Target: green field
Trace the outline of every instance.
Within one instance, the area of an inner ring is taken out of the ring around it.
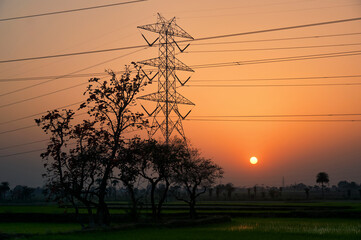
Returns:
[[[101,239],[108,240],[120,239],[155,240],[210,239],[225,239],[229,240],[236,239],[276,239],[290,239],[294,240],[301,239],[326,239],[330,240],[339,239],[343,239],[352,240],[361,239],[361,220],[327,219],[305,219],[283,218],[234,218],[231,223],[215,224],[198,227],[174,228],[146,227],[142,228],[111,231],[100,231],[54,234],[54,232],[76,230],[81,228],[75,224],[51,224],[47,223],[43,224],[5,223],[0,224],[1,231],[8,233],[35,233],[40,234],[31,237],[25,238],[30,240],[61,239],[77,240],[84,239],[96,240]]]
[[[225,213],[260,213],[264,212],[279,213],[287,213],[293,211],[318,211],[323,210],[332,211],[336,211],[361,213],[361,201],[342,201],[338,202],[294,202],[296,203],[288,202],[198,202],[199,213],[218,213],[216,214]],[[0,213],[33,213],[52,214],[75,213],[74,209],[70,207],[59,207],[54,204],[50,204],[46,205],[0,205]],[[188,213],[188,206],[181,202],[171,202],[164,205],[163,213]],[[124,214],[127,213],[128,203],[124,202],[112,202],[109,204],[110,214]],[[150,206],[143,208],[142,213],[151,213]],[[79,213],[86,213],[87,211],[81,208]]]
[[[72,221],[67,222],[38,221],[34,220],[35,214],[51,215],[50,219],[56,219],[70,213],[74,213],[74,209],[61,207],[53,204],[35,205],[0,205],[0,216],[20,216],[13,222],[8,222],[4,218],[0,223],[0,239],[4,236],[11,239],[43,239],[68,239],[72,240],[89,239],[99,240],[130,239],[140,240],[205,239],[224,239],[228,240],[239,239],[276,239],[289,239],[293,240],[302,239],[325,239],[329,240],[338,239],[361,239],[361,202],[338,202],[310,202],[306,203],[264,202],[203,202],[199,204],[199,213],[208,215],[219,214],[223,215],[228,214],[233,216],[231,222],[215,224],[201,225],[190,227],[180,227],[176,226],[168,227],[157,225],[148,225],[140,227],[133,225],[124,228],[124,222],[113,223],[112,227],[123,227],[122,230],[102,230],[82,231],[80,225],[69,215]],[[186,205],[176,202],[166,204],[164,212],[168,219],[180,216],[186,217],[187,210]],[[112,215],[125,216],[127,204],[123,202],[115,202],[110,205]],[[326,218],[321,214],[329,214],[335,212],[342,217],[332,217]],[[311,214],[318,217],[298,217],[305,213]],[[296,214],[297,218],[277,213]],[[149,213],[149,209],[144,209],[142,213]],[[28,222],[24,222],[23,216],[27,216]]]
[[[43,234],[56,233],[74,231],[81,230],[81,226],[79,224],[73,223],[35,223],[27,222],[9,223],[5,222],[7,223],[0,223],[0,233],[15,234]]]

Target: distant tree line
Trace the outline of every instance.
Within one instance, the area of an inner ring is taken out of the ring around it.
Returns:
[[[256,200],[297,200],[318,199],[322,199],[322,188],[318,185],[308,185],[301,183],[292,184],[284,187],[280,187],[257,185],[253,187],[237,187],[230,183],[225,184],[211,185],[207,188],[206,192],[197,198],[201,201],[233,201]],[[4,182],[8,189],[0,185],[1,201],[11,201],[15,200],[19,202],[38,201],[44,201],[48,200],[49,193],[49,189],[41,187],[34,188],[22,185],[17,185],[13,188],[9,187],[9,182]],[[332,200],[343,199],[361,199],[361,184],[351,181],[341,180],[336,185],[325,187],[324,191],[325,195],[324,198]],[[128,189],[121,181],[113,180],[107,188],[106,200],[111,202],[126,201],[132,203],[131,196]],[[150,203],[150,197],[151,187],[143,180],[141,180],[133,186],[134,195],[137,200],[137,209],[147,209],[148,203]],[[167,193],[165,202],[176,201],[182,198],[186,197],[187,193],[185,187],[180,187],[175,184],[171,184]],[[160,183],[155,190],[156,200],[160,196],[165,187],[165,183]],[[31,194],[22,195],[20,189],[30,189]],[[63,207],[66,203],[63,201],[59,201]],[[199,188],[200,192],[203,189]]]
[[[12,189],[11,190],[9,182],[1,182],[0,187],[0,200],[5,201],[14,201],[12,200],[19,201],[28,201],[33,199],[35,193],[37,193],[37,195],[42,195],[42,189],[40,188],[34,188],[23,185],[17,185]]]

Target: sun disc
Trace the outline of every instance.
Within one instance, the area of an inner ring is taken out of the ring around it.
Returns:
[[[250,159],[250,163],[254,165],[255,164],[257,164],[258,160],[256,157],[251,157]]]

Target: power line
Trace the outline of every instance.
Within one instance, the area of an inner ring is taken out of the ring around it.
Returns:
[[[304,77],[293,77],[273,78],[260,78],[240,79],[230,79],[214,80],[216,79],[208,80],[198,80],[200,79],[194,80],[190,80],[193,82],[241,82],[246,81],[244,82],[253,81],[277,81],[296,80],[310,80],[325,79],[329,79],[348,78],[356,78],[361,77],[361,75],[340,75],[338,76],[324,76]]]
[[[9,120],[10,121],[1,122],[0,125],[2,125],[15,122],[18,121],[23,120],[28,118],[35,117],[39,115],[48,113],[48,111],[43,111],[45,112],[42,112],[26,116],[15,119]],[[64,108],[72,106],[83,103],[85,101],[80,101],[78,102],[77,102],[63,106],[56,108],[55,108],[52,110]]]
[[[258,30],[254,31],[237,33],[214,36],[199,38],[192,40],[195,41],[199,41],[215,39],[232,37],[239,36],[249,35],[263,33],[271,32],[288,30],[293,29],[305,28],[309,27],[320,26],[325,25],[342,23],[356,21],[360,21],[361,17],[357,17],[359,18],[353,18],[343,19],[331,21],[322,22],[307,24],[297,25],[285,27],[274,28],[270,29]]]
[[[209,122],[207,121],[214,122],[361,122],[361,119],[339,119],[325,120],[319,119],[321,120],[309,120],[305,119],[295,120],[296,119],[291,120],[287,120],[269,119],[264,119],[260,120],[258,119],[254,120],[248,119],[250,120],[238,119],[204,119],[188,118],[184,120],[191,121],[202,121]]]
[[[263,33],[288,30],[318,26],[333,24],[343,23],[348,22],[357,21],[361,20],[361,17],[357,18],[351,18],[331,21],[321,22],[308,24],[296,25],[292,26],[260,30],[254,31],[237,33],[220,35],[205,37],[201,38],[197,38],[191,41],[197,41],[210,40],[224,38],[239,36],[249,35]],[[43,59],[60,57],[80,55],[91,54],[105,52],[116,51],[130,49],[145,47],[150,47],[147,45],[140,45],[136,46],[131,46],[116,48],[99,50],[79,52],[54,55],[51,55],[35,57],[24,58],[5,60],[1,60],[0,63],[5,63],[23,61]],[[185,42],[189,42],[189,40],[183,40],[178,43]]]
[[[1,132],[0,131],[0,135],[8,133],[22,130],[32,128],[38,126],[35,124],[31,124],[33,125],[24,126],[26,127],[21,127],[14,129],[8,130]],[[74,116],[78,116],[88,114],[86,113],[82,113],[78,114],[74,115]]]
[[[211,82],[222,81],[220,82],[231,81],[278,81],[293,80],[297,80],[324,79],[329,79],[348,78],[352,78],[361,77],[361,75],[341,75],[337,76],[324,76],[304,77],[296,77],[276,78],[266,78],[246,79],[241,79],[221,80],[192,80],[192,82],[202,82],[204,81]],[[43,111],[45,112],[41,112],[34,114],[18,118],[3,122],[0,122],[0,125],[11,123],[29,118],[30,118],[43,114],[47,113],[49,111]],[[73,106],[79,104],[80,104],[84,101],[81,101],[62,106],[53,109],[59,109]],[[89,75],[96,75],[100,73],[98,73],[92,73]],[[33,77],[36,78],[42,78],[40,77]],[[51,76],[54,77],[58,77],[56,76]],[[71,77],[73,76],[69,76],[67,77]],[[43,77],[46,78],[48,77]]]
[[[298,77],[276,78],[267,78],[245,79],[236,79],[208,80],[201,80],[199,79],[195,80],[191,80],[192,82],[213,81],[223,81],[221,82],[228,81],[262,81],[266,80],[270,81],[277,80],[293,80],[314,79],[327,79],[348,78],[354,78],[361,77],[361,75],[340,75],[338,76],[324,76],[302,77]],[[108,73],[98,72],[96,73],[90,73],[66,75],[48,76],[38,76],[28,77],[16,78],[4,79],[0,79],[0,82],[23,81],[44,80],[55,78],[69,78],[90,77],[100,76],[101,77],[108,76]],[[149,69],[142,69],[146,72],[153,72]],[[115,74],[123,73],[125,71],[116,71]],[[158,80],[153,80],[154,83]]]
[[[38,149],[27,151],[16,153],[9,154],[5,155],[0,155],[0,158],[3,158],[12,156],[25,154],[30,153],[46,150],[46,148],[42,148]],[[138,130],[133,130],[126,132],[123,133],[125,134],[131,133],[133,132],[140,131],[140,129],[136,129]],[[36,142],[30,142],[32,143],[20,144],[17,146],[28,145]],[[72,143],[68,144],[69,147],[69,145],[73,145],[76,143]],[[42,141],[46,141],[48,140],[44,140]],[[37,142],[42,142],[40,141],[39,141]]]
[[[193,69],[210,68],[220,67],[237,66],[252,64],[273,63],[289,61],[305,60],[325,58],[347,56],[360,55],[361,51],[351,51],[347,52],[341,52],[321,54],[311,55],[296,56],[279,58],[265,59],[252,60],[248,61],[238,61],[219,63],[210,64],[196,65],[191,66]],[[303,86],[327,86],[356,85],[360,85],[360,83],[345,83],[333,84],[309,84],[287,85],[185,85],[188,87],[262,87],[274,87],[276,86],[281,87],[292,86],[290,87]],[[0,108],[6,107],[24,102],[42,97],[74,88],[83,85],[87,84],[89,82],[86,82],[69,87],[44,94],[25,99],[18,101],[2,105],[0,105]]]
[[[192,116],[193,118],[201,120],[217,121],[220,120],[216,118],[282,118],[305,117],[334,117],[357,116],[361,116],[361,113],[328,113],[326,114],[282,114],[260,115],[212,115],[196,116]],[[35,124],[27,126],[0,132],[0,135],[8,133],[22,130],[35,127],[37,126]],[[42,141],[46,141],[44,140],[39,140],[41,141],[36,141],[28,143],[22,144],[1,148],[0,149],[1,150],[15,147],[19,146],[28,145],[34,143],[36,143]],[[269,119],[271,120],[266,119],[261,121],[279,121],[276,119]],[[76,114],[76,116],[84,115],[87,113],[79,113],[81,114]],[[250,120],[247,119],[243,121],[252,121],[254,120]],[[239,121],[236,119],[228,119],[233,121],[234,120]],[[303,119],[299,119],[301,120],[294,120],[297,121],[303,121]],[[314,121],[318,121],[321,119],[316,119],[318,120],[311,120]],[[288,120],[281,120],[284,121],[290,121]],[[347,119],[347,121],[352,121],[348,119]],[[229,121],[227,120],[221,120],[224,121]],[[342,120],[344,119],[340,119],[338,120]]]
[[[109,76],[109,74],[105,72],[98,72],[97,73],[93,73],[73,74],[62,75],[42,76],[38,76],[26,77],[14,78],[0,79],[0,82],[7,82],[26,81],[38,81],[52,79],[57,78],[55,79],[66,78],[72,78],[91,77],[102,77]],[[115,75],[116,74],[124,73],[126,71],[114,71]],[[141,69],[146,72],[151,72],[151,70],[147,69]],[[103,61],[102,64],[104,63]]]
[[[26,127],[21,127],[14,129],[8,130],[1,132],[0,131],[0,135],[13,132],[26,129],[32,128],[36,126],[35,124],[31,124],[33,125],[24,126]]]
[[[315,35],[299,37],[278,38],[249,40],[235,41],[219,42],[199,43],[192,43],[192,46],[201,45],[219,45],[228,44],[247,43],[263,42],[282,41],[295,40],[308,39],[319,38],[338,37],[345,36],[360,35],[361,33],[361,32],[356,32],[352,33],[335,34],[321,35]]]
[[[274,41],[295,40],[304,39],[315,38],[334,37],[341,36],[360,35],[361,33],[361,32],[356,32],[354,33],[339,34],[321,35],[317,35],[300,37],[282,38],[267,39],[253,40],[240,41],[211,43],[192,43],[193,46],[198,45],[215,45],[222,44],[220,45],[227,44],[243,43],[256,42],[263,42]],[[127,49],[144,47],[146,48],[150,46],[146,45],[140,45],[138,46],[128,47],[118,48],[108,49],[104,50],[105,51],[112,51],[123,50]],[[37,57],[33,58],[29,58],[24,60],[30,60],[41,59],[44,57]],[[63,54],[59,54],[61,55],[53,55],[49,57],[59,57],[66,56]],[[88,51],[90,52],[83,52],[79,54],[85,53],[83,54],[92,53],[94,52],[92,51]],[[65,55],[68,56],[77,55],[77,53],[70,53],[70,55]],[[0,82],[7,81],[6,79],[0,79]],[[97,52],[103,51],[103,50],[96,50],[95,49],[94,53]],[[19,59],[20,62],[23,59]],[[20,82],[22,78],[19,78]],[[32,80],[36,80],[38,79],[34,79]]]
[[[83,43],[91,42],[100,38],[102,38],[110,34],[108,31],[107,33],[103,34],[100,36],[92,36],[92,37],[89,41],[89,39],[86,41],[76,43],[78,44],[72,45],[72,47],[77,46],[85,44]],[[117,30],[122,29],[131,24],[127,23],[129,24],[122,24],[124,25],[115,29]],[[60,50],[52,54],[57,54],[63,52],[70,48],[68,48]],[[28,72],[33,70],[36,68],[31,68],[24,72]],[[3,69],[3,71],[0,71],[0,73],[7,70],[12,69],[10,68],[6,68],[8,69]],[[128,38],[130,36],[129,34],[125,37]],[[20,74],[18,71],[18,73],[14,75],[20,75],[21,71]],[[56,61],[52,63],[51,64],[58,62]],[[147,17],[142,20],[149,18]],[[132,23],[135,23],[133,20]],[[92,50],[94,49],[90,49],[88,50]],[[139,20],[140,19],[136,20],[139,21]],[[114,31],[115,30],[111,31],[114,32]],[[44,67],[44,65],[41,66]],[[50,64],[45,64],[48,65]],[[133,35],[132,33],[131,35]]]
[[[4,60],[0,61],[0,63],[18,62],[21,61],[37,60],[42,59],[54,58],[70,56],[82,55],[98,53],[116,51],[125,50],[139,48],[150,47],[147,45],[140,45],[136,46],[132,46],[116,48],[99,50],[86,51],[82,52],[69,53],[63,54],[51,55],[35,57],[23,58],[18,59]]]
[[[280,50],[299,49],[320,48],[328,47],[353,46],[361,45],[361,43],[351,43],[347,44],[340,44],[322,45],[302,46],[284,47],[264,48],[259,48],[239,49],[234,49],[214,50],[204,50],[186,51],[183,53],[217,53],[222,52],[220,53],[227,52],[247,51],[257,51],[276,50]]]
[[[88,77],[103,76],[107,76],[108,74],[109,73],[102,72],[98,72],[96,73],[92,73],[74,74],[61,75],[43,76],[38,76],[26,77],[14,78],[0,79],[0,82],[7,82],[26,81],[36,81],[52,79],[57,78],[55,79],[64,78],[73,78]],[[124,72],[125,71],[118,71],[113,73],[117,73],[116,74]]]
[[[218,119],[221,118],[279,118],[302,117],[334,117],[357,116],[361,116],[361,113],[331,113],[327,114],[283,114],[261,115],[214,115],[192,116],[194,117],[186,120],[193,121],[214,121],[219,122],[217,121],[228,122],[360,122],[361,119],[285,119],[287,120],[281,119],[261,119],[263,120],[256,119]],[[2,150],[23,146],[29,145],[37,143],[44,142],[48,141],[50,139],[44,139],[42,140],[34,141],[21,144],[18,144],[0,148]],[[17,131],[25,128],[19,128],[12,131]],[[137,130],[131,131],[126,133],[135,132]],[[35,125],[29,127],[35,127]]]
[[[359,4],[353,4],[341,5],[317,7],[310,8],[294,9],[284,10],[272,11],[254,12],[249,12],[242,14],[242,16],[246,15],[255,14],[260,14],[277,13],[292,12],[303,11],[319,9],[337,8],[354,6],[358,6],[361,4],[357,3]],[[187,17],[183,17],[180,19],[187,19],[202,18],[206,18],[213,17],[211,18],[221,17],[238,16],[241,14],[237,13],[239,14],[223,14],[203,16]]]
[[[261,115],[211,115],[197,116],[193,116],[191,117],[198,118],[217,118],[221,117],[232,118],[271,118],[298,117],[331,117],[350,116],[361,116],[361,113],[329,113],[327,114],[281,114]]]
[[[262,6],[262,7],[266,6],[279,5],[290,4],[297,2],[297,0],[296,1],[292,1],[288,0],[287,2],[276,2],[259,4],[253,5],[249,5],[238,7],[217,8],[209,9],[205,9],[205,8],[193,10],[180,11],[176,11],[166,12],[167,13],[182,13],[197,12],[195,13],[202,12],[213,11],[228,10],[233,9],[231,10],[242,8],[242,9],[247,8],[259,7]]]
[[[320,86],[348,86],[361,85],[361,83],[326,83],[324,84],[288,84],[290,85],[285,84],[281,84],[267,85],[263,84],[257,85],[186,85],[183,87],[301,87]]]
[[[21,88],[11,91],[6,93],[0,94],[0,97],[6,96],[11,94],[23,91],[34,87],[48,83],[65,77],[67,76],[71,76],[71,74],[75,74],[82,71],[87,70],[100,65],[125,57],[140,51],[145,50],[143,49],[139,49],[137,50],[132,52],[104,61],[101,62],[72,72],[68,74],[55,77],[43,82],[35,84]]]
[[[288,57],[267,59],[263,59],[246,61],[239,61],[219,63],[210,64],[196,65],[190,66],[194,69],[207,68],[222,67],[244,65],[253,64],[272,63],[289,61],[306,60],[324,58],[334,57],[347,56],[360,55],[361,51],[350,51],[348,52],[341,52],[331,53],[312,55],[308,55]],[[300,86],[335,86],[340,85],[338,86],[345,85],[360,85],[361,83],[347,83],[333,84],[314,84],[282,85],[185,85],[188,87],[261,87],[259,86],[266,87],[273,87],[277,86],[280,87],[293,86],[291,87]],[[2,105],[0,105],[0,108],[6,107],[25,102],[31,100],[50,95],[56,93],[71,89],[82,85],[89,84],[86,82],[69,87],[44,94],[25,99],[18,101]]]
[[[18,144],[4,147],[0,148],[0,150],[4,150],[18,147],[23,146],[29,145],[37,143],[49,141],[49,139],[44,139],[42,140],[34,141],[21,144]]]
[[[104,5],[100,5],[91,7],[87,7],[75,9],[66,10],[53,12],[43,13],[31,15],[21,16],[6,18],[0,19],[1,22],[6,21],[23,19],[28,18],[39,17],[53,15],[58,14],[62,14],[66,13],[82,11],[96,9],[110,7],[122,5],[135,3],[147,1],[148,0],[133,0],[135,1],[122,2]]]
[[[21,155],[29,153],[37,152],[42,151],[47,149],[45,148],[40,148],[42,149],[37,149],[23,152],[15,153],[4,155],[0,155],[0,158],[3,158],[12,156]]]
[[[349,51],[347,52],[326,53],[324,54],[305,55],[295,56],[283,57],[279,58],[261,59],[245,61],[234,61],[230,62],[214,63],[209,64],[195,65],[191,66],[193,69],[206,68],[223,67],[240,65],[257,64],[268,63],[283,62],[288,61],[307,60],[325,58],[337,57],[346,56],[360,55],[361,51]]]
[[[46,96],[48,96],[56,93],[61,92],[74,88],[87,84],[89,83],[87,82],[78,84],[68,87],[54,91],[46,93],[46,94],[39,95],[25,99],[24,99],[14,102],[2,105],[0,105],[0,108],[2,108],[14,105],[28,101],[32,100]]]

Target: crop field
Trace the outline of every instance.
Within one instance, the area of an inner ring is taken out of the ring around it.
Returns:
[[[201,225],[190,227],[171,225],[166,226],[153,224],[143,225],[128,225],[124,222],[114,222],[111,229],[103,230],[81,230],[81,226],[72,219],[74,209],[67,207],[60,208],[55,205],[0,205],[0,238],[15,239],[43,240],[48,239],[66,239],[73,240],[88,239],[92,240],[105,239],[127,239],[148,240],[155,239],[160,240],[165,239],[169,240],[176,239],[225,239],[229,240],[236,239],[290,239],[294,240],[301,239],[325,239],[329,240],[338,239],[361,239],[361,202],[321,202],[299,203],[269,202],[202,202],[198,208],[199,215],[232,215],[231,222]],[[180,203],[167,203],[164,212],[165,219],[180,216],[187,216],[187,206]],[[111,214],[121,216],[126,220],[126,203],[111,203]],[[40,214],[42,216],[51,216],[51,219],[69,215],[72,220],[50,221],[34,217]],[[323,217],[323,214],[332,214],[342,217]],[[11,221],[5,219],[6,216],[13,216]],[[142,213],[147,214],[150,210],[144,209]],[[306,213],[316,217],[302,216]],[[27,216],[25,221],[21,221],[23,216]],[[296,215],[296,217],[289,217],[288,215]]]
[[[101,239],[108,240],[119,239],[156,240],[169,239],[167,240],[177,239],[181,240],[192,239],[225,239],[229,240],[236,239],[290,239],[294,240],[301,239],[330,239],[328,240],[341,239],[355,240],[361,238],[361,220],[327,219],[305,219],[283,218],[234,218],[230,223],[214,224],[198,227],[165,228],[155,227],[133,228],[122,230],[94,231],[88,232],[60,233],[81,229],[74,224],[53,224],[47,223],[43,224],[5,223],[0,224],[0,229],[7,233],[31,233],[36,235],[25,238],[30,240],[61,239],[77,240],[84,239],[96,240]]]
[[[197,207],[198,211],[202,213],[236,213],[269,212],[269,213],[276,212],[308,211],[332,211],[361,213],[361,201],[341,201],[339,202],[262,202],[198,202]],[[13,205],[10,204],[6,205],[0,205],[0,214],[5,213],[31,213],[54,214],[75,213],[75,210],[70,206],[65,206],[59,207],[55,204],[33,205]],[[181,202],[173,202],[169,203],[166,203],[163,208],[163,213],[184,213],[188,212],[188,206]],[[129,204],[125,202],[111,202],[109,204],[110,214],[126,214]],[[142,212],[145,213],[150,212],[150,206],[142,206]],[[80,208],[80,213],[86,213],[85,208]]]

